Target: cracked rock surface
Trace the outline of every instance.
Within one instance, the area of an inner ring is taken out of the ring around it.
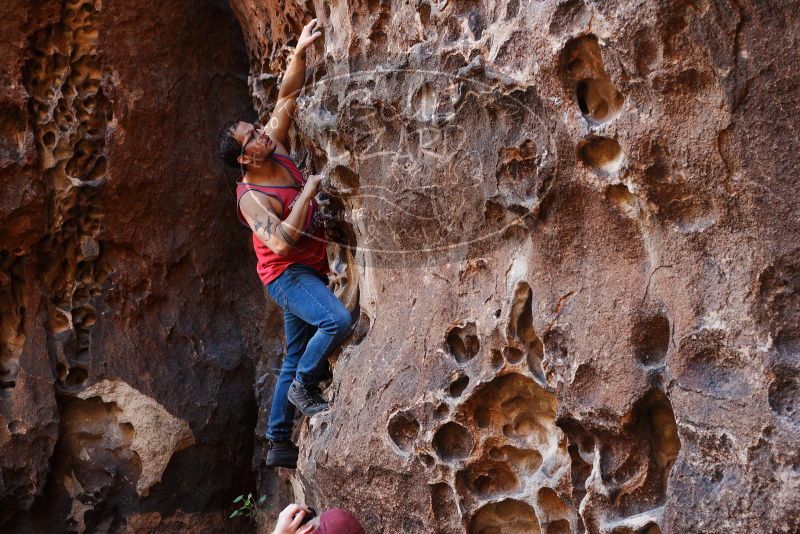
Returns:
[[[324,174],[341,281],[335,287],[360,317],[359,330],[337,358],[332,386],[333,409],[301,427],[301,460],[294,491],[319,508],[342,506],[356,511],[371,532],[566,533],[796,532],[800,527],[800,397],[800,304],[797,132],[794,122],[798,98],[797,10],[783,2],[601,2],[565,0],[259,2],[231,0],[250,52],[250,90],[261,116],[268,114],[295,37],[308,18],[320,19],[325,43],[309,53],[306,87],[300,99],[292,152],[312,172]]]

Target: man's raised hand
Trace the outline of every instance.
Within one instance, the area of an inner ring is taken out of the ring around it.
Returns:
[[[321,180],[323,179],[322,175],[310,175],[307,179],[304,186],[303,193],[309,196],[309,198],[313,197],[317,194]]]
[[[296,49],[298,51],[303,51],[322,35],[321,29],[318,25],[318,20],[315,18],[305,25],[299,38]]]
[[[297,534],[302,531],[307,531],[304,527],[300,525],[305,515],[310,512],[306,506],[295,504],[289,504],[279,515],[273,534]]]

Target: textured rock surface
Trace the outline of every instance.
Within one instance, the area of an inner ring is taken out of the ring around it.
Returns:
[[[10,0],[0,4],[0,288],[0,532],[219,532],[232,498],[252,484],[251,461],[255,417],[253,356],[265,352],[267,313],[257,280],[253,278],[246,234],[232,215],[231,192],[221,179],[213,148],[217,128],[247,105],[247,55],[237,23],[225,3],[193,0],[159,3],[82,0],[35,2]]]
[[[798,307],[798,137],[795,121],[798,97],[797,8],[786,2],[594,2],[545,0],[289,3],[232,0],[251,53],[251,89],[258,110],[267,113],[294,37],[306,19],[319,16],[327,32],[309,61],[309,82],[298,111],[294,153],[328,178],[331,216],[340,223],[338,259],[349,268],[342,290],[357,296],[362,320],[359,333],[338,359],[331,391],[336,407],[302,427],[302,464],[296,479],[314,505],[351,507],[376,532],[560,533],[565,532],[796,532],[800,527]]]

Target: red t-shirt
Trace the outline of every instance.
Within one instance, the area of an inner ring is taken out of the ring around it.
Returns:
[[[324,275],[329,272],[326,251],[326,243],[316,200],[311,198],[303,231],[296,245],[290,249],[287,257],[281,257],[264,245],[255,233],[251,234],[257,258],[257,272],[263,284],[267,284],[282,274],[290,264],[297,263],[308,265]],[[282,221],[288,216],[305,183],[302,174],[290,157],[281,154],[273,153],[272,157],[287,170],[296,182],[294,186],[265,186],[241,182],[237,182],[237,213],[240,221],[249,228],[239,207],[242,196],[249,191],[273,197],[281,203],[282,211],[278,214]]]

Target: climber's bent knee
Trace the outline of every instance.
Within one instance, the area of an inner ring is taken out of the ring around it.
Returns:
[[[333,318],[331,322],[331,328],[330,333],[338,337],[344,336],[348,334],[351,328],[352,320],[350,314],[344,306],[343,306],[333,314]]]

